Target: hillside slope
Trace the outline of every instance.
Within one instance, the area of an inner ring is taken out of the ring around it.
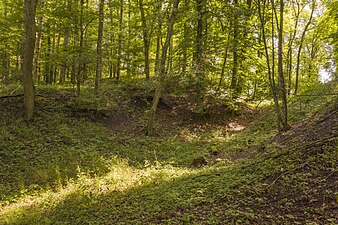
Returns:
[[[325,112],[319,112],[307,120],[293,124],[292,129],[281,135],[275,135],[269,116],[262,114],[263,119],[240,131],[234,131],[232,126],[220,131],[214,130],[203,133],[199,130],[183,130],[179,135],[167,137],[149,137],[138,135],[115,134],[116,130],[110,130],[98,120],[98,114],[93,115],[94,120],[80,117],[78,113],[92,115],[89,110],[64,111],[64,106],[47,98],[40,98],[35,122],[27,125],[23,120],[13,116],[21,113],[17,106],[21,99],[6,100],[3,104],[0,130],[1,166],[0,182],[1,197],[0,224],[298,224],[338,224],[338,102],[326,106]],[[204,159],[202,163],[194,165],[195,159]],[[105,120],[109,120],[109,114],[105,113]],[[238,121],[229,121],[234,124]]]

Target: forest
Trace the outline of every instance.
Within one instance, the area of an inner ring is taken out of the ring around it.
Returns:
[[[338,0],[57,0],[0,0],[0,224],[338,224],[338,74],[336,70],[338,59]]]

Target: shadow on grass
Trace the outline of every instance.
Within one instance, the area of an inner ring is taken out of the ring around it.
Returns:
[[[7,224],[52,224],[166,224],[181,223],[188,219],[189,215],[183,215],[179,213],[186,209],[193,209],[196,204],[206,203],[225,198],[237,187],[244,185],[251,185],[263,179],[267,172],[262,170],[254,175],[250,173],[251,169],[242,170],[238,167],[220,168],[204,168],[197,170],[188,170],[168,166],[162,167],[155,166],[143,171],[130,170],[130,177],[125,177],[125,180],[115,182],[119,173],[112,173],[100,178],[81,179],[77,184],[55,193],[51,193],[44,198],[37,199],[34,203],[20,204],[7,207],[2,213]],[[129,187],[122,188],[118,185],[129,185]],[[225,208],[228,203],[224,203]]]

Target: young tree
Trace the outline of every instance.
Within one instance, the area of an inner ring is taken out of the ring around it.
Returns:
[[[311,13],[308,21],[303,31],[301,36],[300,43],[298,50],[297,57],[296,71],[295,84],[295,90],[294,94],[297,94],[298,92],[299,78],[300,60],[301,53],[303,46],[305,36],[312,21],[315,7],[316,0],[313,0],[312,2]]]
[[[282,51],[283,47],[282,43],[283,39],[282,31],[283,33],[283,9],[284,5],[283,4],[283,0],[281,0],[280,7],[280,18],[278,26],[278,62],[279,84],[279,88],[282,98],[283,104],[281,108],[279,101],[279,94],[276,86],[274,80],[274,64],[274,57],[272,57],[272,66],[270,60],[270,56],[269,49],[266,32],[266,22],[267,22],[265,13],[266,9],[266,0],[258,0],[258,12],[261,25],[262,39],[263,39],[265,54],[267,66],[268,78],[272,97],[274,101],[275,109],[277,116],[277,122],[279,131],[281,131],[289,129],[289,126],[287,122],[287,110],[286,93],[284,84],[283,65],[283,53]],[[272,10],[272,14],[271,18],[274,18],[274,14],[276,13],[274,2],[274,0],[271,0]],[[272,50],[272,55],[274,54],[274,50]],[[272,40],[272,47],[274,44]]]
[[[104,0],[100,0],[99,5],[99,23],[98,30],[97,49],[97,60],[96,67],[95,86],[95,94],[98,94],[99,90],[100,80],[102,76],[102,46],[103,32],[104,14]]]
[[[143,34],[144,52],[144,61],[145,65],[144,72],[146,76],[146,79],[149,80],[150,76],[150,66],[149,59],[150,43],[149,26],[148,28],[147,23],[144,9],[143,4],[143,0],[138,0],[139,2],[139,7],[141,15],[142,26],[143,30]]]
[[[173,35],[174,26],[177,14],[179,2],[181,0],[174,0],[173,6],[172,7],[172,11],[169,20],[167,31],[166,39],[164,45],[162,49],[161,58],[159,68],[159,72],[157,85],[151,108],[149,112],[149,114],[147,126],[147,134],[149,135],[153,133],[155,116],[160,97],[163,89],[166,73],[166,68],[165,68],[167,56],[168,49],[170,45],[171,39]]]
[[[282,117],[281,119],[282,131],[287,131],[290,127],[288,123],[288,116],[287,99],[285,85],[284,73],[283,66],[283,39],[284,13],[284,0],[280,0],[280,8],[278,32],[278,64],[279,90],[282,102]],[[274,0],[272,0],[273,3]]]

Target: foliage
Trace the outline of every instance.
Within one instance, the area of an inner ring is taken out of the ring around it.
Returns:
[[[82,114],[85,107],[92,110],[89,101],[97,101],[89,97],[94,93],[89,89],[86,102],[81,111],[79,107],[69,109],[69,101],[60,102],[60,97],[65,91],[47,87],[40,87],[38,92],[42,97],[37,98],[37,114],[32,123],[28,124],[19,117],[13,117],[13,113],[20,114],[20,110],[17,106],[20,99],[1,99],[0,141],[1,157],[1,221],[12,224],[98,223],[113,224],[147,224],[162,223],[167,224],[198,223],[215,224],[223,222],[254,223],[265,221],[277,221],[283,223],[303,222],[316,218],[312,206],[297,206],[299,196],[316,196],[316,189],[311,185],[320,184],[319,191],[323,191],[325,199],[330,202],[335,193],[322,178],[327,177],[334,182],[336,175],[336,139],[330,138],[320,141],[324,136],[319,135],[317,145],[308,142],[290,140],[308,136],[289,133],[285,134],[291,142],[289,147],[283,147],[281,143],[268,141],[278,132],[273,122],[274,118],[269,108],[260,107],[261,113],[252,115],[256,119],[252,125],[240,132],[226,128],[192,130],[184,129],[179,134],[172,136],[152,137],[119,133],[115,134],[102,123]],[[318,111],[328,102],[323,98],[310,98],[306,100],[308,106],[299,111],[299,101],[305,101],[298,98],[291,103],[290,111],[293,122],[303,120],[304,115],[311,117],[314,122],[309,127],[315,127],[322,112]],[[307,213],[302,217],[292,213],[282,213],[296,205],[300,211],[305,209]],[[337,223],[337,218],[328,210],[323,218]],[[206,159],[208,165],[193,165],[194,160],[202,157]],[[324,90],[337,85],[333,83],[322,86]],[[274,197],[278,203],[270,203]],[[282,197],[290,192],[291,197]],[[319,151],[316,145],[323,146]],[[322,90],[317,88],[312,93]]]

